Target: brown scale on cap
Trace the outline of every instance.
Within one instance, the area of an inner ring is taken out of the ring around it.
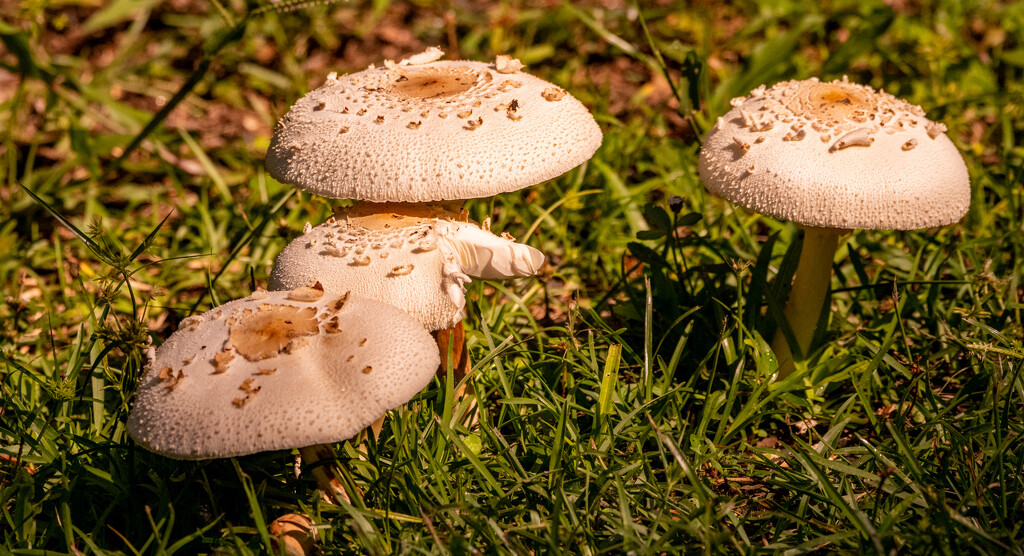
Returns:
[[[158,375],[159,379],[166,388],[168,392],[174,390],[185,376],[182,370],[179,370],[176,375],[169,366],[165,366],[160,371]]]
[[[336,313],[343,309],[350,296],[350,292],[346,291],[345,293],[341,295],[329,304],[330,310]]]
[[[518,88],[522,85],[521,82],[513,80],[504,80],[498,87],[498,92],[506,92],[514,88]]]
[[[287,295],[288,300],[304,302],[312,302],[320,299],[324,293],[324,289],[321,283],[318,281],[311,286],[303,286],[290,291]]]
[[[226,351],[215,354],[212,363],[214,369],[213,374],[222,374],[227,371],[229,363],[234,359],[234,354]]]
[[[342,332],[339,321],[338,317],[334,316],[326,321],[324,328],[325,333],[330,334],[334,334]]]
[[[249,394],[256,394],[260,391],[262,387],[253,385],[255,379],[251,377],[245,379],[239,387],[239,389]]]
[[[543,98],[548,101],[552,102],[561,100],[567,94],[565,90],[560,89],[556,88],[548,88],[541,93]]]
[[[404,264],[406,265],[394,266],[387,276],[391,277],[400,276],[404,276],[410,274],[414,268],[414,264]]]
[[[516,114],[520,106],[517,99],[513,99],[507,106],[506,111],[506,116],[510,119],[514,121],[518,121],[522,119],[522,116]]]
[[[283,305],[269,305],[259,307],[256,311],[246,310],[242,313],[238,323],[230,328],[230,342],[237,352],[249,361],[256,361],[275,356],[287,347],[294,338],[316,334],[319,330],[319,323],[316,317],[316,310],[311,307],[302,308]]]
[[[506,55],[497,55],[495,63],[495,70],[501,74],[511,74],[520,71],[524,66],[519,60]]]

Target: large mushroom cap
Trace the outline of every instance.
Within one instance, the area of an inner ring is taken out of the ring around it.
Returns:
[[[756,212],[810,226],[827,228],[916,229],[954,223],[966,213],[970,200],[969,178],[963,159],[945,133],[944,125],[927,120],[922,109],[884,92],[845,81],[822,82],[814,79],[784,82],[754,90],[749,97],[732,100],[734,108],[719,120],[704,142],[699,162],[700,178],[710,191]]]
[[[453,326],[464,317],[465,295],[464,285],[472,278],[496,279],[529,276],[535,274],[545,260],[540,251],[482,229],[472,222],[458,220],[457,214],[437,205],[363,205],[346,210],[338,217],[311,229],[288,245],[278,257],[269,277],[269,289],[274,290],[289,290],[319,281],[329,296],[350,290],[354,295],[387,303],[409,313],[428,330],[439,330]]]
[[[364,200],[374,202],[420,202],[484,197],[528,187],[561,174],[587,160],[601,143],[601,132],[588,110],[577,100],[552,84],[522,72],[506,60],[497,66],[479,62],[440,61],[417,64],[416,57],[337,78],[333,73],[324,85],[299,100],[278,124],[267,154],[266,167],[274,178],[326,197]]]
[[[390,409],[405,403],[429,383],[440,363],[435,342],[429,334],[407,314],[386,304],[349,296],[328,297],[319,288],[304,288],[288,292],[260,292],[183,321],[182,326],[157,351],[143,375],[128,422],[128,433],[144,448],[173,458],[200,459],[226,457],[340,441],[352,437]]]

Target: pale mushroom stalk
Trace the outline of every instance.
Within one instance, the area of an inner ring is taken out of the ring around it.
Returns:
[[[452,327],[432,332],[438,346],[440,356],[442,363],[438,373],[440,377],[446,375],[449,353],[451,353],[453,375],[453,379],[459,382],[467,375],[470,367],[469,359],[465,341],[465,332],[462,320]]]
[[[462,400],[473,395],[474,390],[471,382],[462,382],[469,373],[471,366],[466,343],[463,322],[461,321],[452,327],[432,332],[437,344],[441,361],[441,365],[437,373],[440,379],[446,379],[449,361],[449,353],[451,353],[452,380],[456,383],[463,383],[454,390],[455,400]],[[462,423],[469,428],[476,420],[476,416],[473,410],[475,406],[475,398],[470,398],[468,404],[463,409],[466,417]]]
[[[804,234],[800,256],[785,310],[785,317],[802,354],[806,357],[816,330],[816,326],[823,306],[827,301],[831,278],[833,258],[838,246],[839,236],[846,231],[830,228],[802,227]],[[779,377],[783,378],[791,374],[794,369],[795,360],[786,337],[780,328],[776,332],[772,347],[779,364]]]
[[[338,478],[340,470],[337,466],[337,456],[332,446],[327,444],[319,444],[303,447],[298,449],[304,468],[310,469],[319,489],[327,500],[332,503],[342,502],[351,503],[351,499]]]

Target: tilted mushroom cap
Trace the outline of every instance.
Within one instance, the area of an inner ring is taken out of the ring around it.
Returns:
[[[969,178],[962,156],[944,133],[946,126],[926,119],[922,109],[884,92],[843,80],[826,83],[814,79],[784,82],[752,91],[749,97],[732,100],[734,108],[720,119],[705,140],[699,160],[700,179],[711,192],[760,213],[814,227],[853,229],[916,229],[954,223],[966,213],[970,200]]]
[[[471,222],[458,221],[456,215],[437,205],[400,205],[357,205],[337,218],[311,229],[288,245],[278,257],[270,274],[269,285],[270,290],[288,290],[320,281],[328,295],[350,290],[354,295],[387,303],[409,313],[430,331],[452,327],[464,317],[465,295],[464,284],[472,278],[499,279],[534,275],[545,260],[540,251],[486,231]]]
[[[437,53],[340,77],[331,74],[324,85],[299,100],[278,124],[267,154],[266,167],[274,178],[326,197],[347,198],[377,202],[420,202],[484,197],[527,187],[557,176],[589,159],[601,143],[601,132],[588,110],[577,100],[549,82],[521,72],[508,59],[497,65],[464,61],[433,61]]]
[[[200,459],[226,457],[340,441],[352,437],[390,409],[405,403],[429,383],[440,363],[435,342],[429,334],[407,314],[385,304],[348,295],[328,297],[320,288],[309,287],[287,292],[258,292],[182,322],[181,327],[156,351],[141,380],[128,421],[128,433],[144,448],[173,458]]]

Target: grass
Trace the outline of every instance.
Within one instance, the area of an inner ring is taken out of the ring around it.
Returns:
[[[277,11],[235,2],[21,2],[0,26],[0,201],[0,553],[267,553],[267,522],[298,509],[317,520],[325,553],[611,552],[660,553],[706,552],[1021,553],[1024,495],[1022,272],[1024,208],[1024,4],[992,2],[808,2],[604,7],[505,3],[477,9],[443,2],[340,4]],[[452,52],[451,36],[466,59],[511,53],[591,106],[606,135],[592,162],[540,187],[467,204],[471,214],[549,253],[551,269],[536,279],[470,285],[467,325],[480,425],[468,430],[452,409],[452,388],[436,382],[405,407],[389,413],[381,437],[361,451],[341,443],[346,482],[363,493],[348,506],[324,503],[307,476],[295,477],[290,451],[200,462],[176,462],[136,448],[123,428],[149,335],[159,344],[188,315],[246,295],[265,281],[275,255],[310,222],[326,220],[333,205],[275,182],[261,168],[273,122],[331,70],[352,71],[438,43]],[[747,212],[705,193],[695,173],[700,137],[736,97],[764,81],[846,75],[908,99],[948,126],[970,169],[974,201],[969,215],[955,227],[912,232],[854,231],[836,257],[832,322],[808,364],[783,381],[774,380],[769,342],[799,240],[793,226]]]

